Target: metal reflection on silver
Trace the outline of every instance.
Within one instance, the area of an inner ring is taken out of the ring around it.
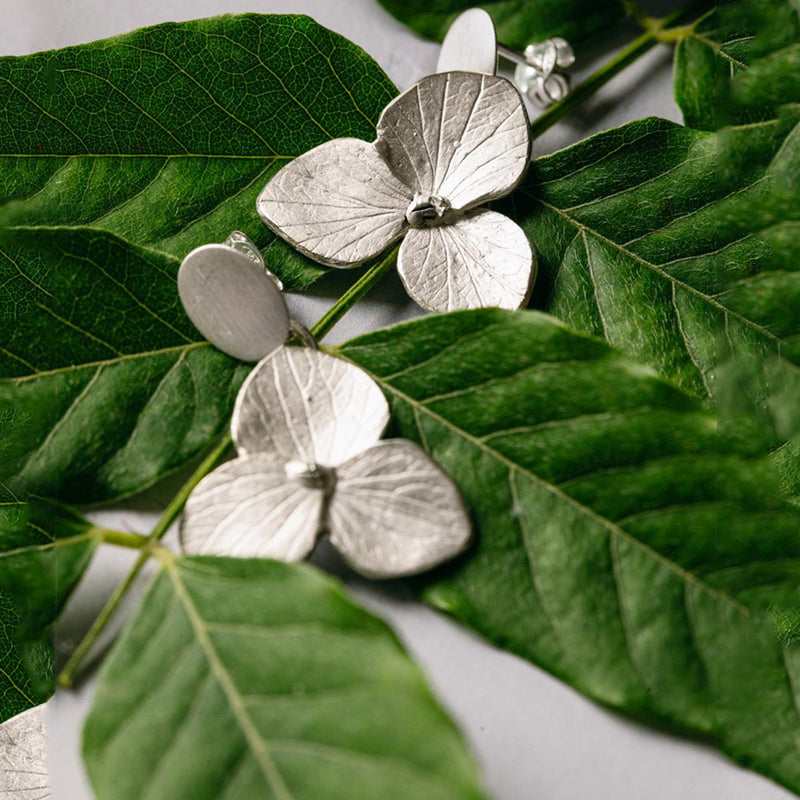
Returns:
[[[242,361],[258,361],[286,341],[290,327],[289,313],[281,291],[282,286],[278,278],[267,269],[259,251],[244,234],[235,231],[224,244],[209,244],[196,248],[183,259],[178,275],[178,291],[186,313],[204,337],[220,350]]]
[[[575,61],[574,53],[568,42],[562,37],[551,37],[545,41],[529,44],[522,53],[498,42],[493,19],[484,9],[474,8],[465,11],[455,19],[449,28],[442,44],[436,72],[460,70],[496,75],[498,56],[516,63],[514,78],[520,90],[539,106],[547,107],[564,98],[569,90],[568,76],[565,72]]]
[[[508,194],[522,181],[530,156],[529,121],[519,92],[504,78],[461,71],[428,76],[387,105],[378,123],[376,142],[337,138],[305,153],[281,169],[266,186],[258,198],[258,212],[269,227],[310,258],[333,267],[353,267],[375,257],[402,237],[398,268],[411,297],[426,310],[447,311],[491,305],[515,310],[526,302],[534,274],[534,253],[514,222],[502,218],[515,243],[510,247],[497,246],[498,219],[473,213],[478,206]]]
[[[468,545],[471,526],[456,486],[419,446],[403,440],[378,441],[389,420],[388,404],[376,383],[356,365],[315,350],[283,346],[257,365],[241,389],[232,420],[232,434],[239,455],[203,479],[187,502],[181,533],[183,548],[190,553],[247,557],[264,557],[295,561],[306,557],[324,533],[354,569],[370,577],[389,578],[421,572],[457,554]]]
[[[41,709],[37,707],[29,710],[0,724],[0,800],[49,800],[51,793],[46,760],[46,749],[47,743],[45,727],[41,717]]]

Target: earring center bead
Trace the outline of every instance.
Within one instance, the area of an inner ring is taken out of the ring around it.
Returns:
[[[415,228],[432,227],[445,221],[444,217],[451,208],[451,204],[447,199],[437,195],[426,195],[417,193],[407,209],[405,217],[410,227]]]

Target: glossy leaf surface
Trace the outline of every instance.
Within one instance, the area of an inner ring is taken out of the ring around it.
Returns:
[[[796,312],[800,298],[800,274],[795,254],[800,234],[794,211],[798,202],[797,171],[800,161],[800,114],[788,113],[779,119],[728,129],[724,137],[651,118],[608,131],[536,161],[511,210],[537,248],[539,267],[536,302],[576,328],[603,337],[639,361],[654,366],[662,375],[692,394],[717,400],[733,390],[720,378],[720,365],[730,351],[755,364],[754,395],[763,405],[777,401],[778,387],[800,375],[800,316]],[[797,409],[799,396],[790,385],[779,390],[787,406]]]
[[[715,131],[725,125],[762,122],[778,117],[781,107],[800,102],[800,10],[789,0],[727,0],[695,26],[688,29],[677,45],[675,57],[675,95],[688,126]]]
[[[242,15],[159,25],[106,40],[47,53],[0,59],[0,226],[34,226],[40,238],[49,237],[55,226],[79,227],[112,233],[128,242],[181,258],[200,244],[223,241],[232,230],[243,229],[260,248],[270,246],[269,265],[290,288],[297,289],[315,280],[323,271],[273,236],[256,215],[256,196],[271,175],[289,160],[330,139],[349,135],[372,140],[379,113],[396,92],[374,61],[358,47],[305,17]]]
[[[237,389],[249,369],[209,345],[189,321],[178,300],[176,279],[179,260],[128,244],[114,236],[89,230],[64,228],[42,237],[35,229],[7,231],[0,240],[8,259],[0,264],[6,290],[0,305],[4,319],[0,332],[0,399],[26,411],[10,421],[4,433],[14,436],[16,427],[25,427],[26,449],[7,463],[12,487],[72,502],[94,502],[138,491],[203,451],[226,428]]]
[[[93,708],[84,732],[84,753],[98,800],[216,800],[230,797],[239,800],[338,800],[342,798],[460,800],[484,797],[473,766],[458,732],[433,699],[422,677],[385,624],[352,603],[334,583],[309,567],[274,562],[184,557],[166,565],[104,667]]]
[[[657,724],[714,738],[732,757],[799,791],[797,696],[800,652],[797,636],[797,587],[800,580],[800,513],[777,498],[770,469],[741,450],[743,444],[717,433],[715,422],[697,402],[599,340],[573,332],[555,319],[537,313],[488,310],[431,317],[355,339],[340,351],[372,374],[388,395],[398,435],[418,441],[454,477],[474,515],[476,545],[458,563],[422,583],[426,597],[497,644],[533,661],[598,701]]]
[[[94,529],[85,519],[66,509],[38,501],[22,502],[0,482],[0,721],[6,720],[46,700],[55,689],[53,659],[52,628],[63,606],[87,565],[96,545]]]

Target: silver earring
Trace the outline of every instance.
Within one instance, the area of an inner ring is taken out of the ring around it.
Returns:
[[[339,268],[354,267],[376,257],[401,238],[397,269],[408,294],[425,310],[444,312],[487,307],[518,308],[526,304],[535,275],[535,257],[524,231],[507,216],[481,206],[512,192],[523,179],[530,159],[530,124],[521,95],[507,79],[462,70],[427,76],[385,107],[377,125],[377,140],[370,142],[349,138],[331,140],[301,155],[278,171],[265,186],[257,201],[258,213],[271,230],[318,263]]]
[[[561,37],[552,37],[543,42],[530,44],[523,53],[498,42],[493,21],[487,12],[477,7],[464,12],[455,19],[445,36],[437,65],[437,72],[464,71],[495,75],[499,56],[517,64],[514,77],[519,89],[539,106],[546,107],[564,98],[569,90],[569,76],[562,71],[573,65],[575,59],[573,51],[568,42]]]
[[[420,447],[406,440],[379,440],[389,420],[389,406],[376,381],[354,364],[320,351],[309,332],[291,320],[277,278],[267,270],[260,252],[244,235],[236,232],[223,244],[205,245],[189,253],[179,269],[179,295],[190,318],[211,343],[230,355],[247,360],[260,359],[238,393],[231,423],[231,433],[238,457],[222,465],[200,482],[186,504],[181,530],[182,549],[195,554],[299,561],[309,555],[320,537],[324,535],[355,570],[369,577],[387,578],[419,573],[457,555],[468,545],[471,533],[469,518],[456,485]],[[284,346],[292,331],[299,333],[306,347]]]

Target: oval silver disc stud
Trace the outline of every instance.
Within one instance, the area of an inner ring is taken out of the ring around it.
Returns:
[[[437,73],[460,71],[480,73],[491,75],[496,74],[498,53],[494,22],[487,12],[479,8],[473,8],[464,12],[456,18],[448,30],[442,44],[437,65]]]
[[[288,339],[290,323],[288,309],[276,282],[259,262],[227,244],[208,244],[197,248],[188,254],[182,263],[178,275],[178,291],[186,313],[205,338],[220,350],[240,360],[250,362],[259,361]]]

